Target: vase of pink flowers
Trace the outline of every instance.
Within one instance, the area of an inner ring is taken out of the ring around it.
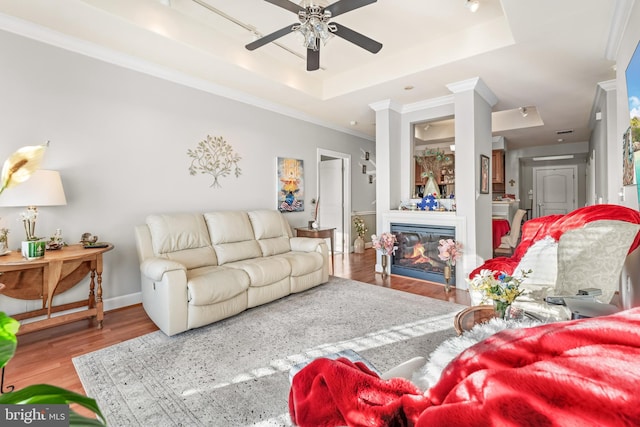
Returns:
[[[462,253],[462,245],[458,242],[456,242],[452,239],[440,239],[438,248],[439,252],[438,256],[440,260],[445,261],[445,265],[443,273],[445,281],[445,291],[450,292],[450,285],[452,270],[456,262],[460,257]]]
[[[372,240],[372,244],[375,249],[382,253],[381,261],[382,269],[382,274],[383,278],[388,275],[387,271],[388,259],[389,256],[394,254],[397,247],[397,243],[396,236],[389,232],[384,232],[379,236],[375,235],[375,234],[371,236]]]

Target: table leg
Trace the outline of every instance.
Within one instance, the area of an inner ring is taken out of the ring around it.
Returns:
[[[47,318],[51,318],[52,300],[61,277],[62,269],[62,261],[51,261],[45,268],[45,279],[47,283],[47,294],[46,298]]]
[[[96,262],[97,282],[96,305],[97,312],[96,316],[98,323],[98,328],[102,330],[103,324],[103,319],[104,315],[103,310],[102,287],[102,272],[103,270],[102,255],[98,254]]]

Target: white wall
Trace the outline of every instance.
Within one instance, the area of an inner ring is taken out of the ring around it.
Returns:
[[[304,159],[307,211],[286,215],[292,226],[305,225],[312,214],[311,198],[316,196],[316,149],[321,148],[350,154],[355,162],[361,155],[361,149],[374,153],[375,147],[372,141],[137,72],[5,32],[0,33],[0,161],[20,147],[52,141],[42,168],[60,170],[68,202],[65,207],[42,207],[35,234],[48,237],[59,227],[68,243],[77,242],[83,232],[90,232],[115,245],[115,249],[105,255],[104,296],[107,308],[136,301],[139,290],[139,271],[132,228],[151,213],[266,208],[276,208],[276,156]],[[221,180],[222,188],[211,188],[212,179],[207,175],[191,176],[188,171],[190,159],[185,153],[208,135],[222,135],[241,157],[242,175],[238,178],[232,175]],[[375,186],[356,168],[352,169],[352,210],[370,210],[375,197]],[[18,216],[22,208],[0,208],[0,225],[10,228],[9,247],[18,247],[24,235]],[[0,297],[0,309],[11,314],[33,308],[37,303],[25,303]],[[83,283],[64,295],[69,300],[86,297],[88,287]]]

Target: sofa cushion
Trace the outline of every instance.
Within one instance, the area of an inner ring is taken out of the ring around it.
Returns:
[[[293,251],[285,254],[278,255],[278,257],[283,257],[287,259],[291,266],[291,276],[294,277],[302,276],[323,268],[324,258],[320,252],[295,252]]]
[[[223,211],[219,212],[205,213],[204,216],[211,241],[216,252],[218,263],[220,265],[241,260],[261,257],[262,253],[260,247],[254,237],[252,226],[247,213],[242,211]]]
[[[290,239],[285,237],[277,237],[279,238],[262,239],[258,241],[262,254],[262,255],[266,257],[286,253],[291,251]]]
[[[291,275],[291,265],[286,259],[277,257],[260,258],[250,259],[226,264],[225,266],[231,268],[235,268],[243,270],[250,277],[250,287],[257,287],[270,285],[288,277]]]
[[[187,276],[188,302],[192,305],[199,306],[208,305],[228,300],[247,290],[249,286],[249,277],[244,271],[225,267],[215,266],[195,269],[188,271]]]
[[[154,255],[181,263],[188,269],[213,265],[217,265],[217,258],[212,246],[204,219],[202,214],[186,213],[150,215],[146,217],[146,223],[150,231]]]
[[[279,237],[292,237],[291,228],[281,212],[273,210],[258,210],[247,212],[253,228],[254,236],[256,240]]]
[[[611,220],[601,220],[588,223],[583,227],[567,231],[561,236],[558,246],[558,275],[556,283],[556,295],[576,295],[579,289],[590,288],[597,288],[602,290],[602,295],[597,297],[600,302],[609,303],[619,286],[620,276],[626,256],[637,235],[640,225],[623,221]]]
[[[282,214],[278,211],[262,210],[257,211],[252,211],[248,213],[253,229],[255,238],[259,243],[263,256],[270,256],[285,253],[291,250],[290,242],[291,230],[289,225]]]

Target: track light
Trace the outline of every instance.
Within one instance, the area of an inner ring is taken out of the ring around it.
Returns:
[[[520,112],[523,118],[528,116],[528,111],[526,107],[519,107]]]
[[[479,8],[480,4],[478,0],[467,0],[466,3],[466,7],[472,12],[476,12]]]

